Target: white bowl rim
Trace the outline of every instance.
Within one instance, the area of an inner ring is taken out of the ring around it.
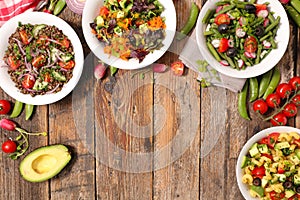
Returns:
[[[250,196],[249,189],[247,185],[243,183],[242,182],[242,174],[243,176],[242,170],[240,166],[241,166],[243,156],[245,155],[253,144],[273,132],[280,132],[278,133],[285,132],[297,132],[300,136],[300,129],[294,127],[288,126],[276,126],[272,127],[262,130],[251,137],[246,143],[241,150],[236,164],[236,179],[241,193],[245,199],[250,200],[256,200],[259,198],[254,198]]]
[[[203,35],[203,30],[205,29],[206,25],[201,22],[207,10],[211,7],[215,7],[215,2],[218,2],[220,0],[210,0],[205,3],[199,14],[196,26],[196,38],[198,47],[201,53],[206,59],[210,66],[214,68],[219,72],[223,74],[231,77],[240,78],[249,78],[253,77],[258,76],[270,70],[275,66],[276,66],[281,59],[285,53],[288,45],[290,35],[289,22],[287,15],[283,7],[279,1],[262,0],[258,0],[258,3],[269,2],[271,6],[278,8],[279,12],[275,12],[275,16],[280,15],[281,19],[280,23],[280,27],[277,33],[276,40],[278,41],[278,45],[277,49],[272,50],[269,55],[258,64],[247,68],[243,70],[239,70],[228,67],[223,66],[219,63],[216,60],[207,48],[205,43],[205,39]],[[203,48],[203,44],[205,45]]]

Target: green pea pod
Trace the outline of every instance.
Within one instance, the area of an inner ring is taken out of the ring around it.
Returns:
[[[18,117],[21,113],[23,108],[23,103],[17,100],[16,99],[13,110],[10,116],[10,118],[14,118]]]
[[[55,15],[57,15],[62,11],[66,4],[66,1],[64,0],[59,0],[55,6],[53,13]]]
[[[286,5],[285,8],[290,17],[292,18],[297,25],[299,28],[300,26],[300,13],[298,12],[297,11],[293,6],[290,6]]]
[[[190,13],[190,15],[187,22],[183,28],[182,28],[180,32],[176,37],[177,40],[181,40],[182,39],[191,31],[195,24],[197,20],[199,12],[199,9],[197,5],[193,2],[192,5]]]
[[[34,105],[28,104],[26,104],[25,107],[25,119],[28,120],[29,120],[32,115],[34,109]]]
[[[269,70],[269,71],[262,75],[262,78],[260,82],[259,89],[259,93],[258,97],[262,97],[267,89],[268,86],[270,82],[272,76],[273,70]]]
[[[251,78],[249,79],[249,83],[250,87],[249,85],[250,96],[249,101],[252,102],[256,100],[258,96],[258,82],[256,77]]]
[[[242,90],[238,95],[238,111],[242,118],[243,117],[245,119],[250,120],[250,118],[248,114],[247,105],[247,96],[249,84],[248,85],[248,80],[247,80]]]
[[[279,83],[281,76],[279,69],[276,66],[273,73],[273,74],[268,87],[263,96],[263,99],[266,99],[268,95],[274,92],[276,88]]]

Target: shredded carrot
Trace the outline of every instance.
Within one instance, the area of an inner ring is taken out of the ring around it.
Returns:
[[[161,28],[165,29],[166,27],[166,26],[163,20],[160,16],[156,16],[158,17],[153,17],[152,19],[148,21],[148,26],[149,24],[150,28],[157,29]]]

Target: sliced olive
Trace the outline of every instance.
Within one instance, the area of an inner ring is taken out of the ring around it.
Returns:
[[[256,11],[256,7],[252,4],[246,4],[245,6],[245,10],[249,13],[255,13]]]
[[[255,35],[260,36],[262,36],[264,33],[264,28],[262,26],[258,26],[255,30]]]
[[[229,48],[226,53],[227,56],[232,58],[236,56],[237,54],[237,50],[234,48]]]
[[[253,185],[258,186],[262,185],[261,184],[261,179],[257,177],[258,178],[254,178],[253,181]]]
[[[299,193],[300,193],[300,186],[297,186],[295,189],[296,192]]]
[[[284,188],[289,189],[293,187],[293,183],[291,181],[287,181],[283,183]],[[299,187],[299,189],[300,189],[300,188]]]
[[[220,24],[218,27],[218,31],[222,34],[226,33],[229,29],[228,25],[226,24]]]

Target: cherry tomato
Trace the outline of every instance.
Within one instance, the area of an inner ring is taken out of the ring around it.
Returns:
[[[291,85],[294,90],[299,90],[300,88],[300,77],[298,76],[296,76],[294,77],[289,80],[289,84]]]
[[[290,84],[286,83],[282,83],[278,85],[276,89],[276,93],[282,98],[285,98],[289,96],[292,92],[292,86]]]
[[[265,137],[263,138],[259,141],[259,144],[268,144],[268,137]]]
[[[44,81],[48,83],[52,82],[51,81],[51,77],[49,73],[45,73],[44,77]]]
[[[281,101],[280,97],[277,93],[273,93],[269,95],[268,95],[266,99],[266,102],[269,107],[273,108],[278,107]]]
[[[289,200],[299,200],[300,198],[300,194],[296,194],[291,197],[287,199]]]
[[[226,24],[229,25],[230,23],[230,19],[229,15],[225,14],[219,14],[215,19],[215,23],[218,25],[222,24]]]
[[[273,159],[272,155],[263,153],[262,152],[261,156],[264,156],[272,160],[273,160]]]
[[[267,5],[265,4],[255,4],[256,9],[256,13],[257,13],[261,10],[267,10]]]
[[[283,126],[287,124],[287,120],[286,116],[282,113],[279,113],[275,115],[270,121],[274,126]]]
[[[51,10],[45,9],[43,12],[50,14],[52,14]]]
[[[265,174],[265,170],[264,166],[259,166],[261,167],[256,167],[251,171],[253,172],[251,172],[254,177],[257,177],[262,179]]]
[[[183,75],[184,71],[184,64],[180,61],[175,61],[177,62],[173,62],[171,65],[171,68],[174,73],[174,74],[179,76]]]
[[[289,103],[284,107],[283,112],[283,114],[287,117],[294,117],[297,113],[297,108],[295,104],[293,103]]]
[[[300,139],[294,139],[292,143],[298,145],[296,146],[300,147]]]
[[[107,16],[109,13],[109,9],[106,7],[104,6],[100,8],[99,15],[102,16]]]
[[[66,63],[61,61],[57,64],[61,65],[59,66],[65,69],[70,69],[74,68],[75,64],[76,63],[72,60],[71,60],[67,62]]]
[[[13,153],[17,150],[17,146],[15,142],[11,140],[9,140],[5,141],[2,145],[2,151],[6,153]]]
[[[285,196],[285,194],[283,193],[277,193],[274,191],[272,191],[269,193],[270,195],[271,200],[282,200]]]
[[[70,44],[70,42],[68,38],[64,37],[64,39],[60,40],[59,43],[62,47],[69,48]]]
[[[226,52],[228,49],[229,48],[228,39],[224,38],[223,37],[220,41],[219,47],[218,50],[220,53]]]
[[[297,94],[296,96],[292,98],[292,102],[297,106],[300,106],[300,94]]]
[[[245,40],[244,44],[244,48],[246,52],[252,53],[256,52],[257,48],[258,48],[258,44],[256,38],[252,36],[248,36]]]
[[[27,30],[23,30],[19,31],[19,34],[21,38],[23,44],[27,45],[28,43],[29,45],[29,40],[28,35],[26,31]]]
[[[0,114],[7,114],[11,109],[11,105],[9,101],[5,100],[0,100]]]
[[[278,140],[280,134],[276,132],[272,132],[274,133],[269,134],[267,138],[267,143],[268,147],[273,148],[274,148],[275,144]]]
[[[35,81],[35,79],[32,75],[26,74],[23,79],[22,84],[23,87],[27,89],[29,89],[33,88]]]
[[[282,174],[286,171],[282,168],[278,168],[277,172],[280,174]]]
[[[268,106],[266,102],[264,100],[260,99],[258,100],[256,100],[253,104],[253,110],[256,112],[258,112],[263,115],[264,114],[268,111]]]
[[[33,59],[32,64],[32,66],[36,67],[34,68],[39,68],[43,66],[46,61],[46,57],[44,55],[41,55],[37,56],[37,57]]]
[[[8,64],[10,67],[11,68],[14,70],[16,70],[20,65],[20,61],[15,58],[16,57],[10,56],[9,56],[7,60]]]

